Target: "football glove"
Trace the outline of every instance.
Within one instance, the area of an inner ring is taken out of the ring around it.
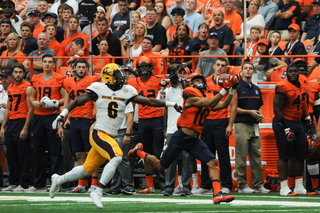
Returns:
[[[285,133],[287,141],[291,142],[295,140],[296,140],[294,132],[289,128],[287,128],[283,131],[285,131]]]
[[[54,121],[53,120],[52,127],[53,129],[57,129],[59,125],[59,124],[64,122],[64,118],[68,115],[69,111],[69,110],[65,108],[66,109],[62,109],[64,110],[58,115]]]
[[[50,99],[46,96],[44,96],[41,100],[41,101],[39,102],[44,103],[44,107],[47,108],[51,108],[55,109],[59,107],[59,101],[57,100],[52,100]]]
[[[312,136],[313,136],[317,133],[315,133],[313,124],[312,120],[310,116],[307,116],[305,119],[306,133]]]

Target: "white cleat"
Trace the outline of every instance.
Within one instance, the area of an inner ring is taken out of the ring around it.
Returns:
[[[51,198],[54,198],[56,193],[60,188],[60,186],[63,184],[59,182],[62,182],[58,180],[60,179],[59,178],[60,176],[56,174],[53,174],[51,177],[51,182],[52,182],[51,186],[50,191],[49,193]]]
[[[101,203],[102,196],[102,192],[99,191],[101,190],[97,190],[98,189],[94,190],[94,191],[90,193],[90,197],[92,198],[94,204],[99,208],[103,208],[102,201]]]

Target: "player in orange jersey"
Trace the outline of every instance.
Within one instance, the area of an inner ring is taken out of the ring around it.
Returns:
[[[287,67],[287,78],[284,80],[277,83],[275,90],[276,93],[274,99],[274,111],[275,117],[273,120],[273,128],[275,135],[279,154],[278,165],[278,169],[281,187],[280,195],[287,196],[293,196],[299,194],[307,194],[302,182],[303,162],[306,157],[307,150],[306,147],[306,139],[305,132],[301,123],[301,117],[304,116],[308,122],[308,129],[312,128],[311,124],[312,124],[311,118],[309,114],[306,100],[307,80],[305,76],[299,74],[299,68],[294,64],[292,64]],[[287,176],[295,176],[295,188],[293,192],[289,190]],[[295,158],[293,165],[293,167],[288,169],[288,161],[293,158]]]
[[[31,183],[30,159],[31,151],[31,144],[28,136],[29,128],[33,114],[33,107],[27,100],[30,94],[30,83],[24,80],[24,78],[26,71],[24,67],[21,63],[15,63],[10,71],[13,77],[14,82],[10,84],[7,90],[8,100],[3,122],[1,126],[1,138],[5,139],[6,147],[6,155],[8,166],[10,171],[9,176],[9,184],[15,186],[9,191],[18,192],[23,192],[23,190],[28,188]],[[6,192],[6,189],[1,190]]]
[[[62,86],[65,77],[53,71],[54,61],[53,56],[49,54],[42,55],[42,63],[43,73],[33,76],[31,82],[31,92],[29,101],[35,109],[31,125],[31,141],[33,145],[33,183],[31,187],[23,191],[31,193],[40,192],[46,192],[46,180],[45,173],[46,169],[45,160],[45,149],[47,146],[51,160],[51,172],[61,174],[63,173],[63,162],[61,152],[61,140],[58,135],[56,130],[52,130],[51,124],[60,112],[60,108],[58,107],[64,105],[64,98],[65,90]]]
[[[84,106],[80,106],[74,109],[70,114],[69,119],[65,122],[64,126],[70,124],[70,128],[69,132],[72,145],[78,161],[78,165],[83,165],[86,158],[87,154],[91,148],[89,140],[89,132],[90,126],[95,122],[94,113],[93,115],[94,105],[93,101],[89,101]],[[74,63],[75,67],[75,77],[66,78],[63,83],[63,86],[66,90],[64,106],[66,107],[68,103],[76,99],[77,97],[86,92],[87,87],[91,85],[94,82],[99,82],[99,76],[88,76],[89,65],[87,61],[83,59],[79,59]],[[85,188],[88,184],[85,178],[83,178],[78,180],[78,186],[70,191],[70,193],[85,193],[86,189]],[[92,176],[92,182],[91,186],[87,192],[91,192],[97,187],[98,173],[98,169]],[[61,124],[58,131],[60,138],[64,138],[64,132]]]
[[[139,104],[139,116],[138,137],[140,142],[144,145],[146,150],[150,153],[154,153],[153,140],[155,142],[158,152],[157,156],[159,156],[163,148],[164,135],[163,132],[163,109],[157,109],[159,108]],[[139,95],[150,98],[156,98],[159,90],[161,89],[160,82],[164,77],[159,75],[157,76],[152,75],[153,71],[153,61],[147,56],[142,56],[136,59],[136,66],[138,73],[139,77],[129,80],[128,84],[133,86],[137,91]],[[153,180],[153,167],[145,163],[144,164],[145,172],[147,181],[147,185],[145,189],[139,192],[145,194],[150,193],[154,193]],[[144,40],[149,41],[146,37]],[[164,182],[163,185],[164,188]]]
[[[130,150],[128,154],[128,158],[133,158],[137,156],[143,159],[148,164],[158,170],[163,170],[168,167],[171,163],[183,150],[188,152],[189,154],[202,161],[207,163],[209,167],[209,174],[214,191],[214,195],[213,202],[216,204],[222,202],[231,202],[235,197],[221,192],[219,180],[218,163],[214,155],[210,151],[206,144],[199,138],[199,134],[201,134],[203,129],[205,120],[211,110],[217,111],[227,107],[229,105],[238,85],[239,81],[238,77],[233,79],[233,81],[225,84],[226,89],[223,88],[217,95],[210,99],[205,97],[205,92],[207,88],[205,78],[200,74],[194,73],[189,76],[192,86],[186,88],[183,92],[184,103],[183,105],[184,113],[179,118],[177,123],[178,129],[173,135],[171,144],[162,155],[160,160],[155,156],[149,154],[142,150],[143,146],[140,142],[134,149]],[[228,88],[231,88],[228,96],[223,103],[221,100],[227,92]]]

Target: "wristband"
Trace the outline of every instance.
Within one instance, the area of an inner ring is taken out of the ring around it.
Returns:
[[[169,101],[165,101],[165,106],[168,107],[175,107],[173,106],[177,103]]]
[[[287,128],[283,130],[286,132],[292,130],[289,128]]]
[[[280,125],[285,129],[289,129],[287,128],[291,129],[290,128],[286,121],[284,117],[283,117],[278,121],[279,125]]]
[[[237,89],[231,89],[229,92],[230,95],[234,95],[234,94],[236,90]]]
[[[132,135],[129,133],[125,133],[125,137],[126,136],[130,137]]]
[[[219,93],[223,96],[227,93],[227,92],[228,91],[223,88]]]
[[[65,117],[69,114],[69,110],[66,108],[64,108],[60,114],[61,115]]]
[[[305,120],[311,120],[311,118],[312,117],[309,116],[305,117]]]

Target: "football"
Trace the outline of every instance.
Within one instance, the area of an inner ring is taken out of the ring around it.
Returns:
[[[226,87],[225,86],[229,80],[231,80],[233,76],[229,74],[220,74],[216,79],[216,84],[217,84],[222,87]]]

